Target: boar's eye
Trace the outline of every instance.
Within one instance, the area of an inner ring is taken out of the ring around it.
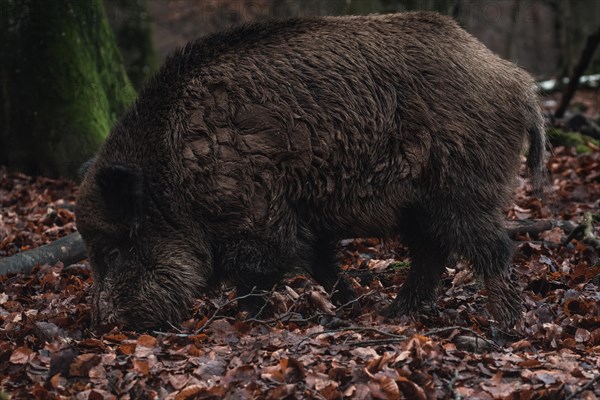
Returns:
[[[106,263],[106,264],[111,265],[115,264],[119,259],[120,257],[120,251],[117,249],[112,249],[107,255],[105,259]]]

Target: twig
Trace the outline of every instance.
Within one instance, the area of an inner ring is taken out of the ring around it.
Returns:
[[[295,307],[299,304],[300,300],[306,297],[306,293],[303,293],[294,300],[292,304],[286,312],[280,315],[277,315],[273,318],[266,320],[259,319],[255,317],[251,318],[245,320],[245,322],[257,322],[268,326],[273,323],[280,322],[284,323],[295,322],[307,322],[320,316],[321,315],[317,314],[303,320],[293,320],[291,319],[294,314]],[[257,315],[260,315],[262,308],[261,309]]]
[[[321,313],[316,313],[318,314],[314,314],[311,316],[306,318],[292,319],[287,319],[283,322],[288,323],[297,323],[295,324],[311,322],[312,321],[318,319],[324,315]]]
[[[244,321],[255,320],[258,322],[262,322],[256,317],[260,316],[265,309],[268,305],[268,299],[265,299],[264,303],[259,310],[254,316],[254,317],[250,319],[247,319]],[[271,289],[268,293],[264,293],[263,296],[273,297],[272,296],[276,287],[276,285],[271,288]]]
[[[229,305],[240,300],[251,297],[263,297],[266,293],[254,293],[256,286],[248,294],[241,296],[235,298],[227,301],[223,304],[217,307],[217,308],[210,318],[206,322],[205,324],[194,332],[195,336],[205,331],[212,322],[218,317],[223,317],[219,315],[220,311]]]
[[[180,328],[175,326],[174,324],[169,321],[168,324],[169,326],[179,334],[183,333],[182,332]]]
[[[455,391],[454,386],[459,376],[458,370],[455,369],[452,378],[448,381],[446,385],[448,389],[450,392],[451,398],[454,400],[461,400],[462,396],[458,393]]]
[[[308,387],[309,386],[303,385],[304,389],[308,391],[316,398],[325,400],[327,399],[316,390]]]
[[[336,281],[331,289],[330,293],[328,293],[329,298],[332,299],[335,293],[336,294],[337,292],[337,288],[342,278],[341,274],[340,276],[339,274],[336,280]]]
[[[355,342],[345,343],[349,346],[360,346],[362,347],[383,344],[391,344],[401,342],[410,339],[409,336],[393,334],[376,328],[366,327],[347,327],[343,328],[311,333],[296,345],[295,350],[297,351],[302,344],[313,337],[325,334],[330,334],[342,332],[373,332],[387,337],[383,339],[365,340]],[[433,329],[420,334],[424,336],[429,336],[445,332],[456,330],[467,332],[486,343],[490,346],[497,350],[501,349],[497,344],[469,328],[458,326],[451,326],[448,327]]]
[[[478,339],[481,340],[497,350],[502,349],[497,344],[481,335],[472,329],[464,327],[458,326],[451,326],[449,327],[439,328],[428,331],[423,334],[425,336],[429,336],[444,332],[455,330],[459,330],[461,331],[470,333]]]
[[[320,331],[321,332],[314,332],[308,335],[298,343],[295,347],[295,352],[305,342],[314,337],[322,335],[332,334],[344,332],[372,332],[387,336],[394,340],[396,341],[400,341],[408,339],[408,337],[402,335],[398,335],[388,332],[383,331],[376,328],[366,327],[355,327],[346,327],[337,329]]]
[[[411,338],[406,337],[403,339],[396,338],[378,339],[366,340],[350,342],[344,344],[350,347],[369,347],[382,345],[395,344]]]
[[[598,382],[600,382],[600,374],[597,374],[597,375],[580,388],[575,392],[568,396],[565,400],[570,400],[575,398],[581,393],[589,389],[593,386]]]
[[[300,303],[300,301],[306,298],[307,294],[306,292],[300,295],[294,300],[292,304],[287,311],[283,314],[274,318],[276,321],[285,322],[283,321],[288,322],[295,311],[295,309]]]
[[[158,336],[158,335],[174,337],[187,338],[188,338],[193,335],[192,334],[182,333],[175,333],[160,331],[152,331],[153,334]]]
[[[354,299],[347,302],[338,307],[337,310],[338,312],[346,307],[358,302],[363,298],[368,296],[374,293],[375,291],[376,290],[371,290],[371,291],[364,293],[360,295]]]
[[[386,336],[392,338],[396,339],[400,339],[405,340],[407,337],[403,335],[399,335],[384,331],[376,328],[368,327],[354,327],[347,327],[319,332],[314,332],[308,335],[308,337],[313,337],[318,336],[324,334],[331,334],[343,332],[371,332]]]

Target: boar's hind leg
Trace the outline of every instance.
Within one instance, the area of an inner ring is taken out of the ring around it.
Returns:
[[[384,310],[383,314],[388,316],[403,315],[429,311],[435,308],[435,303],[437,296],[436,290],[441,276],[450,254],[442,243],[434,239],[429,233],[428,218],[411,211],[401,223],[402,227],[402,239],[410,252],[412,264],[404,283],[400,289],[394,302]]]
[[[512,257],[513,245],[507,233],[502,224],[500,216],[491,218],[479,218],[475,215],[471,215],[469,219],[469,228],[462,233],[462,241],[463,253],[473,264],[474,270],[483,280],[488,293],[488,307],[493,317],[505,328],[510,328],[519,320],[522,308],[522,301],[520,291],[517,284],[511,281],[509,274],[509,268]]]

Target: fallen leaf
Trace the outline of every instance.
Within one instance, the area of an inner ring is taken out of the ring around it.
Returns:
[[[88,353],[86,354],[81,354],[75,357],[69,368],[69,373],[71,376],[82,377],[87,377],[91,368],[99,364],[102,358],[96,354]]]
[[[15,348],[10,357],[9,361],[14,364],[25,364],[31,360],[32,360],[35,355],[32,350],[26,347],[19,347]]]

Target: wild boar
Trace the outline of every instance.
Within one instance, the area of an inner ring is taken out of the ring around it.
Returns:
[[[521,315],[520,291],[507,278],[512,246],[503,225],[503,208],[510,201],[523,147],[529,141],[528,165],[537,188],[543,179],[544,131],[535,84],[529,74],[495,55],[450,18],[431,13],[418,12],[393,15],[296,19],[249,24],[199,39],[172,55],[109,134],[81,183],[77,205],[77,226],[86,244],[93,272],[93,318],[95,323],[122,321],[139,330],[182,320],[196,295],[224,279],[236,285],[240,296],[253,288],[271,288],[290,269],[306,270],[329,290],[339,278],[333,260],[336,241],[345,237],[401,235],[412,254],[412,267],[394,302],[384,311],[391,316],[419,311],[435,300],[435,287],[451,254],[467,258],[486,285],[492,317],[510,327]],[[341,291],[351,293],[347,284]]]

